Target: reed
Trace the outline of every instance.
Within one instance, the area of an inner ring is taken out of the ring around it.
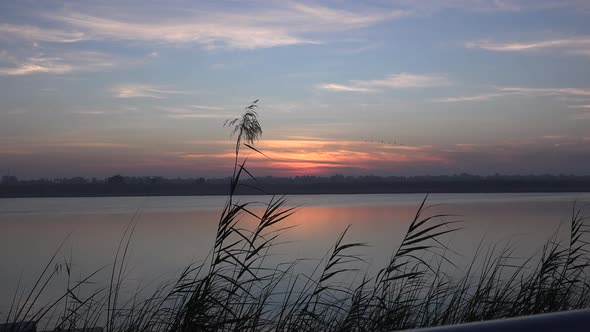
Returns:
[[[374,277],[362,270],[362,249],[367,244],[346,242],[348,227],[337,236],[333,247],[309,275],[293,272],[298,261],[272,265],[267,262],[281,235],[290,229],[283,226],[283,221],[297,211],[298,207],[287,207],[287,198],[272,196],[265,202],[238,201],[236,193],[244,178],[257,179],[247,168],[247,160],[241,153],[243,147],[263,155],[254,145],[262,135],[256,101],[246,107],[242,116],[226,123],[231,129],[236,140],[234,162],[229,194],[219,219],[213,247],[202,263],[187,266],[176,279],[161,285],[150,295],[138,290],[135,295],[125,299],[121,296],[126,273],[126,257],[141,211],[137,211],[123,234],[112,265],[101,268],[76,283],[71,282],[69,263],[65,263],[68,282],[62,296],[47,304],[38,303],[40,296],[59,270],[51,269],[61,248],[57,249],[28,293],[17,286],[11,308],[5,318],[5,324],[32,321],[45,322],[46,329],[58,331],[100,326],[109,331],[385,331],[484,320],[590,307],[590,290],[587,219],[583,214],[583,206],[574,203],[569,223],[562,225],[568,232],[567,241],[560,241],[557,234],[546,242],[539,258],[516,259],[514,244],[486,246],[482,243],[470,265],[458,277],[444,272],[451,268],[457,269],[449,254],[453,250],[444,242],[447,236],[460,230],[461,222],[457,216],[431,213],[425,197],[408,226],[406,234],[386,265]],[[88,295],[82,296],[80,291],[104,269],[111,269],[108,286],[90,291]],[[244,216],[256,220],[254,227],[245,227]],[[22,325],[12,324],[7,331],[19,331]],[[359,276],[360,283],[343,283]],[[262,203],[263,209],[253,209]]]

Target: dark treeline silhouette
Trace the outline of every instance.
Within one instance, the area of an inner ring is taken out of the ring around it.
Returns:
[[[590,192],[590,176],[558,175],[502,175],[482,176],[465,174],[446,176],[345,176],[341,175],[327,176],[264,177],[243,181],[237,194],[349,194],[372,193],[483,193],[506,192]],[[21,180],[13,176],[3,176],[0,185],[0,197],[55,197],[100,196],[159,196],[182,195],[226,195],[229,190],[230,178],[175,178],[153,177],[131,177],[117,175],[102,179],[77,177],[49,179]]]

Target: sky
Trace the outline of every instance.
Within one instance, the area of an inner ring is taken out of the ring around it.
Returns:
[[[464,173],[479,174],[590,174],[590,2],[586,0],[496,0],[260,1],[67,1],[0,1],[0,172],[23,178],[128,175],[133,176],[156,175],[171,177],[228,176],[232,165],[232,142],[222,122],[242,114],[244,107],[256,98],[263,136],[256,146],[269,157],[249,152],[248,166],[258,175],[431,175]]]

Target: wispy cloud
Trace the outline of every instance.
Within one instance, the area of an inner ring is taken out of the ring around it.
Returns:
[[[388,20],[396,19],[408,15],[408,11],[398,10],[383,10],[358,8],[354,10],[337,9],[319,5],[288,2],[277,2],[271,5],[260,6],[252,5],[249,9],[240,11],[208,9],[189,14],[185,11],[173,18],[162,14],[172,9],[159,10],[157,5],[149,6],[153,11],[134,11],[129,7],[123,7],[110,13],[103,10],[96,11],[90,6],[71,11],[52,12],[43,14],[43,18],[59,24],[59,28],[49,28],[27,25],[4,24],[0,26],[0,31],[3,35],[27,39],[33,41],[66,43],[87,40],[124,40],[180,44],[195,43],[209,49],[223,48],[244,49],[251,49],[306,44],[317,44],[322,42],[309,34],[357,29],[364,28]],[[126,15],[121,15],[120,10],[126,11]]]
[[[446,77],[438,75],[431,75],[404,73],[397,74],[391,74],[383,79],[373,80],[350,80],[347,84],[327,83],[320,84],[316,86],[319,89],[338,92],[373,92],[388,89],[398,89],[423,88],[447,86],[451,84],[449,80]]]
[[[530,95],[555,96],[590,96],[590,89],[582,88],[542,88],[520,87],[498,87],[497,89],[501,91],[508,92]]]
[[[123,85],[118,85],[110,89],[116,98],[146,98],[163,99],[169,96],[174,95],[187,95],[191,94],[190,92],[181,90],[176,90],[163,86],[152,85],[144,84],[121,84]]]
[[[421,13],[432,14],[444,10],[460,10],[470,12],[497,13],[498,12],[518,12],[534,10],[552,9],[567,8],[577,10],[588,10],[590,6],[587,1],[581,0],[483,0],[422,0],[418,1],[412,0],[393,0],[394,3],[411,10]]]
[[[261,140],[258,147],[270,158],[249,151],[249,165],[259,173],[277,175],[334,174],[334,172],[353,174],[421,174],[426,173],[451,174],[463,171],[487,174],[495,172],[510,173],[517,171],[525,173],[551,173],[562,172],[582,173],[587,169],[588,159],[587,154],[590,138],[586,136],[563,137],[551,131],[546,137],[538,136],[517,140],[509,140],[492,143],[471,143],[448,145],[419,145],[397,146],[359,141],[327,139],[319,137]],[[193,174],[197,171],[218,175],[225,175],[233,157],[231,140],[215,141],[204,140],[178,145],[171,150],[161,151],[147,144],[130,145],[105,139],[98,138],[85,140],[63,139],[40,144],[36,141],[0,146],[0,153],[10,158],[27,158],[31,162],[47,159],[51,155],[57,161],[65,160],[61,166],[73,165],[77,175],[81,171],[93,174],[98,170],[108,175],[123,170],[132,173],[149,169],[156,173],[181,174]],[[84,155],[71,155],[72,151],[84,151]]]
[[[61,16],[55,16],[54,18],[74,27],[85,31],[94,39],[128,40],[173,43],[198,43],[210,49],[218,48],[224,46],[231,48],[249,49],[282,46],[300,44],[306,44],[319,43],[316,41],[295,36],[288,32],[270,28],[243,24],[236,24],[229,20],[206,22],[196,18],[186,23],[148,22],[135,22],[118,20],[81,14],[72,14]]]
[[[478,94],[466,96],[448,97],[433,99],[432,102],[441,102],[445,103],[460,102],[487,101],[498,98],[513,96],[553,96],[561,98],[566,97],[583,97],[590,96],[590,89],[580,88],[543,88],[521,87],[494,87],[496,92]],[[574,105],[569,108],[585,108],[590,105]]]
[[[99,52],[82,51],[84,52],[71,52],[56,56],[50,56],[43,53],[36,56],[23,59],[16,57],[13,58],[12,65],[7,67],[0,67],[0,75],[11,76],[17,76],[42,73],[49,74],[66,74],[76,72],[89,72],[101,70],[114,67],[120,64],[121,60],[117,59],[110,55]]]
[[[33,154],[33,152],[29,151],[16,149],[0,148],[0,155],[5,155],[24,156]]]
[[[115,107],[103,109],[85,109],[73,111],[72,110],[71,114],[86,116],[96,116],[120,114],[131,113],[138,111],[138,108],[133,106],[115,106]]]
[[[224,107],[215,106],[205,105],[191,105],[190,107],[194,108],[195,109],[202,110],[219,111],[223,111],[224,109]]]
[[[41,145],[51,147],[55,147],[78,148],[116,148],[129,149],[137,147],[129,144],[108,142],[96,141],[74,141],[72,142],[66,142],[46,143]]]
[[[431,100],[434,102],[450,103],[459,102],[465,102],[484,101],[488,101],[495,98],[504,97],[510,95],[510,93],[483,93],[485,94],[480,94],[467,96],[451,97],[439,98]]]
[[[378,170],[382,167],[404,167],[410,165],[418,165],[431,164],[435,165],[446,164],[447,160],[435,152],[432,146],[402,146],[394,147],[383,144],[358,141],[334,140],[319,138],[308,139],[266,140],[259,142],[259,147],[267,156],[263,156],[254,153],[248,157],[251,167],[272,169],[274,173],[279,173],[287,175],[306,174],[319,174],[341,169],[371,171]],[[225,150],[215,153],[180,152],[175,155],[180,159],[204,161],[208,159],[228,160],[233,158],[230,141],[224,141]],[[202,145],[207,145],[211,142],[197,142]]]
[[[541,138],[548,140],[560,140],[565,138],[565,136],[561,135],[545,135]]]
[[[72,71],[71,67],[66,65],[43,65],[28,63],[30,64],[23,64],[18,67],[14,68],[0,68],[0,75],[15,76],[31,74],[36,73],[50,73],[63,74]]]
[[[181,113],[179,114],[169,114],[168,117],[174,119],[230,119],[235,117],[235,115],[222,114],[212,113]]]
[[[411,14],[412,12],[401,10],[361,11],[353,11],[338,9],[317,5],[312,5],[300,3],[292,3],[288,6],[287,11],[291,12],[291,17],[285,16],[279,19],[291,23],[315,23],[307,26],[304,25],[297,29],[305,31],[328,31],[332,30],[339,31],[347,29],[352,29],[363,28],[383,21],[400,18]]]
[[[503,52],[528,52],[548,50],[571,55],[590,55],[590,36],[577,37],[556,39],[550,39],[533,41],[513,42],[499,42],[487,40],[477,41],[472,41],[465,43],[465,47],[481,49],[490,51]]]
[[[74,111],[76,112],[72,112],[72,114],[83,115],[103,115],[108,113],[104,111]]]
[[[228,119],[237,117],[237,115],[235,114],[220,112],[224,110],[224,109],[220,107],[199,105],[190,105],[183,107],[156,107],[160,110],[163,111],[166,117],[174,119]],[[200,112],[203,111],[216,111],[215,113],[207,112]]]
[[[4,24],[0,24],[0,36],[6,38],[9,36],[14,36],[33,41],[55,42],[62,43],[70,43],[86,40],[90,37],[84,33],[75,31],[68,31],[60,29],[56,29],[26,25]]]
[[[368,92],[373,92],[374,90],[364,87],[348,85],[337,84],[331,83],[326,83],[322,84],[318,84],[317,87],[319,89],[338,92],[359,92],[363,93]]]
[[[521,8],[512,1],[476,0],[449,0],[445,1],[435,0],[423,0],[419,1],[407,0],[394,0],[395,3],[405,8],[411,9],[419,13],[431,14],[442,10],[455,9],[470,11],[482,11],[486,12],[505,11],[517,11]]]
[[[379,80],[359,81],[351,81],[355,84],[363,86],[367,86],[377,88],[397,89],[410,88],[419,88],[432,87],[447,86],[451,84],[448,79],[442,76],[434,75],[426,75],[406,73],[402,73],[398,74],[393,74],[388,76],[384,79]]]
[[[588,147],[588,140],[580,137],[569,137],[553,133],[521,140],[509,140],[492,143],[471,143],[451,145],[425,145],[391,146],[383,144],[356,141],[321,139],[262,140],[259,146],[271,159],[253,153],[249,161],[251,166],[268,170],[272,169],[273,174],[295,175],[300,174],[331,174],[335,171],[364,172],[375,174],[397,170],[405,171],[418,169],[425,170],[445,170],[452,174],[461,171],[473,172],[478,170],[482,173],[500,171],[508,173],[517,170],[534,173],[563,169],[564,162],[572,157],[580,160],[588,158],[578,156]],[[197,151],[178,153],[177,158],[202,163],[208,160],[224,160],[232,158],[230,141],[222,151],[211,153],[198,152],[199,148],[195,147]],[[567,170],[583,169],[575,165]],[[551,156],[545,163],[539,162]],[[199,144],[208,145],[207,141]],[[530,163],[531,158],[537,162]]]

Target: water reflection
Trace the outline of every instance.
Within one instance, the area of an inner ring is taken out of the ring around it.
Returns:
[[[224,197],[153,198],[79,198],[0,200],[0,312],[4,312],[19,279],[23,285],[31,285],[61,242],[70,234],[58,258],[58,264],[71,259],[76,276],[81,277],[111,263],[124,229],[138,210],[140,221],[134,235],[127,261],[129,271],[127,279],[132,290],[141,285],[170,279],[187,264],[204,259],[212,246],[217,222]],[[284,226],[296,226],[283,234],[268,261],[272,264],[301,258],[316,259],[299,264],[299,272],[308,272],[333,245],[337,237],[347,226],[352,225],[346,240],[353,242],[364,242],[371,245],[362,249],[369,273],[373,273],[384,265],[400,241],[423,196],[419,195],[329,195],[325,196],[296,196],[290,199],[290,205],[302,205],[298,212],[284,222]],[[536,194],[530,195],[493,194],[489,195],[433,195],[429,201],[433,204],[442,204],[431,209],[430,213],[456,214],[464,222],[463,229],[447,238],[449,245],[456,253],[451,258],[460,265],[467,264],[482,239],[491,243],[511,239],[518,243],[519,254],[525,257],[538,251],[562,221],[570,217],[572,203],[575,199],[590,201],[590,196],[585,194]],[[48,289],[48,297],[63,291],[62,275]],[[268,197],[250,197],[241,199],[268,200]],[[245,225],[253,221],[245,216]]]

